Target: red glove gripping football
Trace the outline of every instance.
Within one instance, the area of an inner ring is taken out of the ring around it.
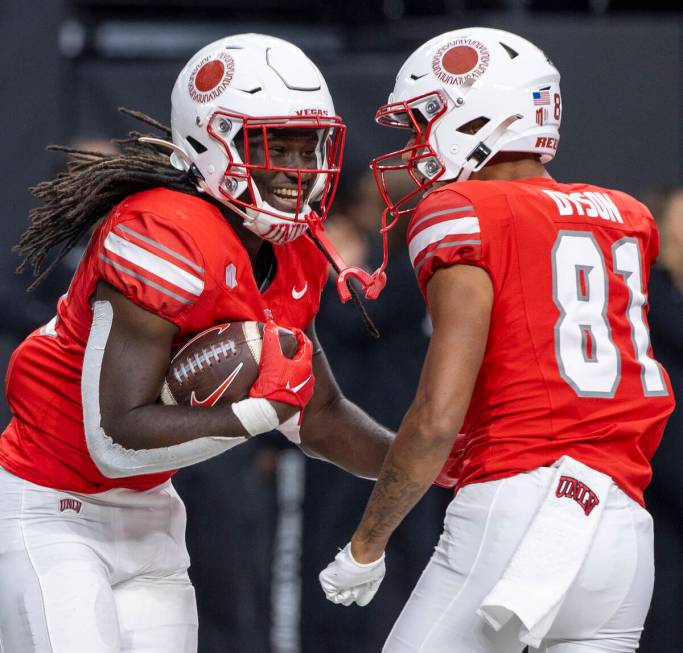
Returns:
[[[272,321],[267,321],[264,326],[262,351],[259,366],[259,374],[249,393],[251,397],[263,398],[288,404],[303,409],[313,396],[315,378],[312,369],[312,354],[313,348],[310,339],[299,329],[291,329],[297,339],[298,347],[297,351],[291,359],[286,358],[281,350],[278,333],[278,326]]]

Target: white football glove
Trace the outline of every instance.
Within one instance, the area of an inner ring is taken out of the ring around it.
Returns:
[[[348,606],[355,602],[360,606],[365,606],[371,601],[378,589],[385,575],[385,555],[373,562],[365,564],[358,563],[352,556],[350,542],[335,557],[334,561],[329,564],[319,575],[319,579],[327,599],[334,603]]]

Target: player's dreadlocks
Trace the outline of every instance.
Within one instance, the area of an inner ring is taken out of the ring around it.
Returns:
[[[36,288],[99,219],[104,217],[111,208],[133,193],[161,186],[186,193],[197,194],[194,173],[175,169],[170,163],[168,150],[157,144],[139,141],[142,136],[151,136],[132,130],[126,139],[113,141],[119,148],[119,152],[112,154],[85,151],[57,145],[48,146],[48,150],[65,152],[70,156],[67,170],[51,180],[42,182],[29,190],[44,203],[29,212],[30,224],[14,248],[24,259],[16,269],[21,274],[30,264],[35,278],[27,290]],[[157,129],[170,140],[171,129],[141,112],[120,108],[120,111]],[[43,269],[47,254],[56,246],[62,246],[53,260]]]

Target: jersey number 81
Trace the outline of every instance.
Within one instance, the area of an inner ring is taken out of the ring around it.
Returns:
[[[555,349],[559,370],[562,377],[580,397],[614,397],[621,379],[621,353],[614,343],[607,315],[608,297],[608,276],[603,254],[591,232],[560,231],[552,250],[553,284],[554,301],[560,313],[555,329]],[[659,365],[649,356],[650,344],[649,334],[644,318],[643,308],[647,301],[642,282],[641,252],[636,238],[625,237],[612,244],[612,260],[615,274],[621,276],[628,289],[629,301],[626,316],[630,325],[632,346],[637,360],[641,367],[641,380],[644,396],[660,396],[668,393]]]

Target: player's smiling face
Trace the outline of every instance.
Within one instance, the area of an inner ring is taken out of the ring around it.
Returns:
[[[249,135],[249,163],[257,165],[266,165],[266,146],[270,159],[270,168],[317,169],[318,165],[316,154],[319,139],[314,129],[296,129],[285,128],[267,130],[267,147],[262,135]],[[251,174],[262,199],[276,209],[285,212],[292,213],[305,204],[315,178],[315,173],[301,173],[301,198],[298,197],[298,173],[294,171],[259,169],[252,169]],[[238,136],[236,140],[240,151],[241,140]]]

